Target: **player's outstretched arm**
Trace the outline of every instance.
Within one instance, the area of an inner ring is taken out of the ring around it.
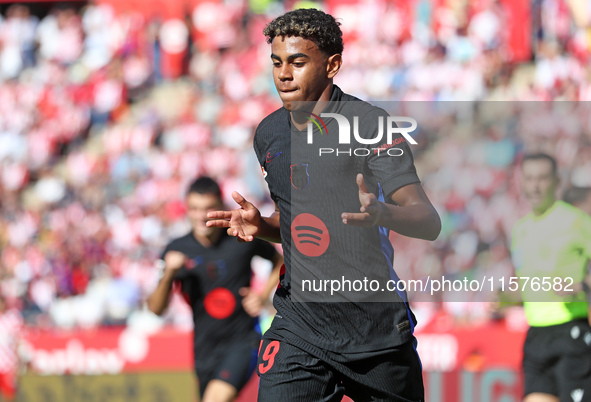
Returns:
[[[441,222],[438,214],[432,205],[420,184],[410,184],[395,191],[390,197],[396,205],[389,204],[378,201],[376,196],[367,189],[362,174],[357,174],[357,181],[361,206],[359,213],[344,212],[341,216],[344,224],[366,227],[377,225],[393,230],[400,234],[410,237],[428,240],[435,240],[441,231]]]
[[[236,191],[231,194],[233,198],[239,206],[239,208],[231,211],[218,211],[210,212],[206,215],[210,220],[205,224],[210,227],[218,227],[227,228],[228,235],[235,236],[240,241],[252,241],[256,237],[272,242],[279,243],[281,240],[279,228],[279,211],[276,204],[276,211],[269,217],[262,217],[259,210]]]
[[[147,301],[147,306],[150,311],[158,315],[162,314],[168,306],[174,277],[175,273],[187,263],[187,257],[179,251],[168,251],[164,257],[164,266],[160,280],[156,288],[148,298]]]

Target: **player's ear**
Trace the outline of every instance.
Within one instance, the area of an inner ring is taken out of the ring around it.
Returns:
[[[327,59],[327,78],[332,79],[338,72],[339,71],[342,64],[342,55],[340,54],[334,54]]]

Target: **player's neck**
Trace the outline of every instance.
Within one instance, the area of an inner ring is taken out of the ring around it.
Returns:
[[[549,200],[538,206],[532,209],[535,216],[539,216],[543,215],[555,204],[556,200],[553,198]]]
[[[326,107],[331,98],[333,88],[334,84],[333,85],[332,80],[323,91],[320,96],[318,100],[314,101],[310,101],[310,107],[313,103],[314,107],[309,110],[305,109],[305,113],[290,112],[291,120],[292,123],[296,129],[301,131],[305,129],[309,122],[310,112],[318,116]]]
[[[193,233],[193,234],[195,238],[202,246],[206,247],[210,247],[218,242],[222,234],[222,230],[218,229],[214,230],[212,233],[208,235],[200,235],[194,232]]]

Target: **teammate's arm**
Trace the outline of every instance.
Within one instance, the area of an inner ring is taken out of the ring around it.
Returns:
[[[280,269],[284,261],[283,257],[280,253],[276,252],[272,258],[273,267],[266,284],[262,291],[258,295],[249,288],[244,288],[240,289],[240,293],[243,297],[242,303],[245,310],[248,314],[254,317],[258,316],[265,304],[269,299],[271,294],[276,287],[279,281]]]
[[[395,205],[378,201],[376,196],[367,189],[362,174],[358,174],[357,181],[361,206],[360,213],[343,213],[341,216],[344,224],[367,227],[377,225],[387,228],[405,236],[428,240],[435,240],[441,231],[441,222],[438,214],[432,205],[420,184],[410,184],[397,190],[390,196]]]
[[[231,195],[240,208],[230,211],[216,211],[207,213],[207,217],[211,219],[205,224],[210,227],[220,227],[227,228],[228,235],[235,236],[240,241],[252,241],[256,237],[272,242],[277,243],[281,243],[280,231],[279,227],[280,223],[279,219],[280,215],[277,203],[275,203],[275,212],[269,217],[262,217],[258,209],[235,190]]]
[[[150,311],[160,316],[166,309],[169,303],[175,273],[184,266],[187,260],[186,256],[180,252],[171,250],[166,253],[164,257],[164,261],[165,265],[163,271],[162,276],[155,290],[147,299],[147,306]]]

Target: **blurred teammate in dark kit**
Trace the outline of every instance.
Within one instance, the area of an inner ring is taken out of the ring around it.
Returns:
[[[216,181],[203,176],[192,183],[186,195],[187,214],[192,226],[192,232],[167,244],[160,261],[161,278],[156,289],[148,299],[148,309],[159,315],[166,309],[173,286],[177,286],[193,310],[195,367],[200,387],[201,400],[205,402],[232,401],[251,376],[254,370],[261,335],[258,329],[258,314],[278,282],[278,272],[284,260],[272,245],[262,240],[251,242],[238,242],[223,230],[206,226],[207,212],[218,210],[223,207],[220,189]],[[260,295],[250,290],[251,270],[251,260],[256,255],[273,262],[274,269],[265,288]]]
[[[540,279],[541,289],[526,286],[522,281],[520,285],[526,318],[530,326],[523,348],[523,367],[525,386],[525,402],[591,402],[591,328],[588,322],[588,307],[582,286],[591,254],[591,217],[578,208],[556,198],[558,180],[556,160],[546,154],[525,155],[522,165],[523,190],[533,210],[517,222],[513,228],[511,250],[516,276]]]
[[[416,321],[403,295],[391,293],[391,302],[301,302],[293,300],[298,287],[303,286],[294,275],[301,266],[322,278],[327,266],[337,266],[339,277],[357,278],[367,275],[397,279],[393,266],[393,250],[388,238],[388,230],[419,239],[434,240],[440,232],[440,219],[419,183],[410,148],[399,133],[388,144],[385,138],[360,151],[361,157],[328,155],[318,158],[305,153],[311,148],[304,141],[296,152],[292,143],[306,137],[307,118],[329,112],[346,115],[350,112],[359,113],[359,135],[366,139],[374,137],[377,119],[387,117],[386,112],[345,93],[332,82],[342,63],[343,41],[339,23],[331,16],[315,9],[302,9],[286,13],[268,24],[264,32],[270,45],[274,81],[284,106],[265,118],[256,129],[254,148],[277,209],[271,217],[262,217],[257,208],[236,192],[232,194],[240,209],[210,213],[208,225],[227,228],[228,233],[245,241],[253,241],[256,237],[283,243],[285,266],[273,302],[277,312],[270,329],[264,335],[257,364],[260,377],[259,401],[340,401],[345,394],[357,401],[424,401],[424,394],[420,361],[416,352],[413,332]],[[326,142],[337,147],[339,128],[336,118],[323,117],[324,130],[314,140],[318,144]],[[394,143],[404,152],[395,156],[371,151],[371,147],[386,151]],[[300,110],[298,101],[306,101],[312,104],[310,109]]]

